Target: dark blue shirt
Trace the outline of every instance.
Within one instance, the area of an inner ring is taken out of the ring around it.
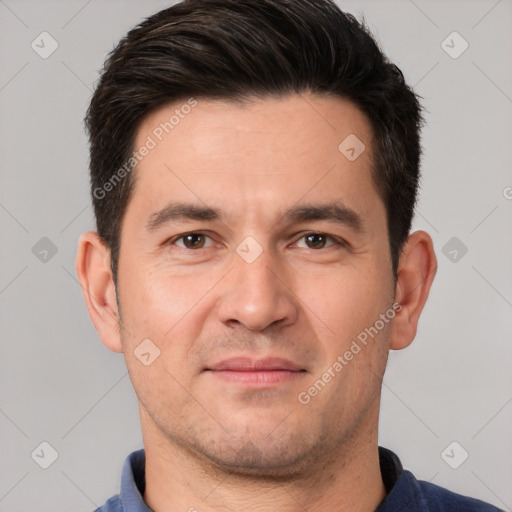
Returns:
[[[399,459],[394,453],[387,449],[379,447],[380,468],[387,495],[374,512],[497,512],[501,510],[479,500],[457,494],[430,483],[417,480],[412,473],[404,469]],[[152,512],[143,500],[145,485],[145,453],[143,449],[130,454],[125,461],[122,472],[120,494],[109,499],[102,507],[98,508],[95,512]]]

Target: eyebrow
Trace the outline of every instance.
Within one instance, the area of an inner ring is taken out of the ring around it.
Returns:
[[[331,203],[311,204],[291,207],[290,209],[286,210],[283,216],[281,222],[292,224],[307,221],[317,221],[322,220],[346,226],[359,233],[365,233],[364,224],[360,215],[352,209],[339,202],[329,202]],[[146,230],[150,232],[155,231],[167,223],[183,220],[218,221],[224,221],[226,216],[222,209],[185,203],[169,203],[168,205],[150,215],[146,224]]]
[[[344,225],[359,233],[364,233],[364,224],[361,217],[357,212],[341,203],[334,202],[323,204],[310,204],[293,207],[286,211],[283,217],[284,222],[295,223],[306,221],[314,221],[323,220],[334,223]]]
[[[223,212],[219,209],[209,207],[197,206],[192,204],[180,203],[169,203],[167,206],[151,214],[146,224],[146,230],[151,232],[170,222],[188,219],[189,220],[199,220],[208,221],[219,220],[223,218]]]

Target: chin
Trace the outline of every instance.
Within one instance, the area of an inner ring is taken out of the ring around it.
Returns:
[[[244,476],[290,479],[305,474],[322,443],[318,437],[315,441],[308,438],[303,429],[301,433],[292,433],[289,428],[278,433],[274,423],[274,432],[268,427],[259,429],[254,424],[252,429],[246,429],[244,433],[237,436],[222,435],[220,439],[210,439],[209,443],[204,436],[193,443],[195,451],[219,469],[234,474]]]
[[[292,453],[281,451],[270,454],[262,453],[260,449],[251,442],[247,442],[235,453],[227,456],[226,453],[203,453],[206,457],[220,469],[231,474],[241,476],[266,478],[274,480],[278,479],[287,480],[295,479],[299,476],[304,474],[308,465],[306,461],[307,454]]]

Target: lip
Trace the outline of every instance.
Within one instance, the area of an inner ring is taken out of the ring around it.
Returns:
[[[229,359],[223,360],[205,369],[217,378],[233,383],[255,387],[268,387],[280,384],[302,377],[307,371],[295,363],[287,359],[271,357],[260,359],[254,359],[246,357],[237,357]]]
[[[289,360],[283,358],[271,357],[260,359],[255,359],[247,357],[233,357],[235,358],[226,359],[214,364],[206,370],[217,371],[252,372],[279,371],[300,372],[305,370],[295,363]]]

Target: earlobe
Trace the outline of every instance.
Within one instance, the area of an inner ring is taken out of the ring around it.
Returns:
[[[92,321],[97,330],[102,341],[106,347],[115,352],[122,352],[122,348],[119,324],[119,315],[116,298],[116,293],[110,263],[110,252],[97,233],[91,231],[82,234],[79,240],[76,261],[76,271],[80,282],[87,307]]]
[[[394,318],[391,336],[390,348],[396,350],[402,349],[410,345],[415,337],[419,318],[427,299],[437,268],[437,262],[431,237],[425,231],[416,231],[409,236],[401,255],[398,267],[395,300],[401,307]]]

